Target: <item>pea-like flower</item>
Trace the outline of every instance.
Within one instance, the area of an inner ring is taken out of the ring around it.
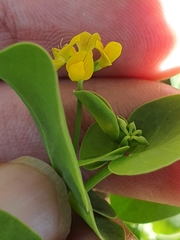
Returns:
[[[78,35],[74,37],[70,42],[70,43],[65,45],[62,49],[56,48],[52,48],[52,53],[54,57],[53,63],[55,67],[56,71],[57,70],[63,66],[68,60],[72,55],[74,51],[73,52],[73,47],[80,39],[80,35],[79,37]]]
[[[87,51],[87,52],[91,51],[95,48],[97,41],[101,41],[100,35],[97,33],[91,34],[87,32],[83,32],[80,34],[76,36],[80,38],[80,39],[81,40],[76,43],[76,44],[80,52],[81,51]]]
[[[76,48],[73,48],[74,53],[72,56],[68,61],[66,65],[66,69],[68,73],[69,78],[73,81],[88,80],[90,79],[94,71],[94,65],[93,54],[92,50],[96,47],[96,42],[101,40],[99,34],[97,33],[91,34],[87,32],[84,32],[80,34],[75,37],[80,41],[76,41],[77,51]]]
[[[121,55],[122,47],[122,45],[120,43],[116,42],[113,41],[108,43],[105,47],[103,46],[102,42],[98,41],[96,43],[96,50],[97,48],[101,55],[101,56],[96,62],[95,60],[94,67],[94,71],[97,71],[108,66],[111,66],[114,61]]]
[[[100,35],[97,33],[91,34],[88,32],[83,32],[73,37],[69,44],[66,44],[62,49],[56,48],[52,48],[52,53],[54,57],[53,63],[57,71],[60,68],[66,63],[66,69],[68,73],[70,79],[73,81],[87,80],[91,78],[93,72],[110,65],[120,56],[122,48],[121,44],[117,42],[110,42],[104,47],[101,41]],[[94,62],[93,55],[93,50],[96,49],[100,52],[101,56],[98,60]]]
[[[87,80],[90,79],[93,73],[94,69],[94,62],[92,56],[92,52],[80,51],[76,53],[68,60],[68,61],[66,65],[66,69],[68,73],[69,78],[73,81]]]

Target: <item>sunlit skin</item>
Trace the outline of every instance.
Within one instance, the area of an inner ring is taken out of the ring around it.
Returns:
[[[173,94],[179,94],[179,91],[156,80],[165,79],[176,74],[180,71],[180,63],[179,59],[180,53],[180,31],[176,25],[180,20],[180,14],[176,15],[177,22],[173,22],[174,16],[170,13],[178,7],[179,0],[173,0],[169,6],[169,0],[154,0],[150,1],[138,0],[115,0],[113,4],[109,1],[92,1],[35,0],[28,1],[22,0],[0,0],[0,49],[19,41],[32,41],[44,46],[50,53],[52,47],[57,47],[63,37],[62,45],[70,41],[72,37],[82,31],[95,32],[99,33],[105,45],[110,41],[119,41],[123,47],[122,55],[112,66],[96,73],[92,80],[85,82],[84,88],[97,92],[107,99],[117,114],[126,117],[137,107],[150,100],[160,97]],[[17,95],[4,83],[0,81],[0,132],[1,136],[0,153],[0,162],[6,162],[23,155],[35,156],[48,162],[48,158],[40,139],[34,123],[26,108]],[[111,192],[137,198],[180,206],[180,161],[162,170],[142,176],[132,177],[110,177],[99,185],[100,190]],[[76,88],[76,84],[66,79],[67,73],[63,68],[59,73],[61,91],[69,126],[71,134],[73,132],[76,104],[76,100],[72,95],[72,90]],[[73,223],[72,231],[68,239],[78,240],[87,239],[93,240],[98,239],[88,227],[84,226],[76,219]],[[82,136],[92,120],[84,111]],[[171,60],[169,64],[165,64],[170,56]],[[12,201],[19,201],[11,196]],[[51,222],[46,221],[47,225],[51,226]],[[49,210],[51,207],[51,201],[49,201]],[[88,174],[84,172],[86,179]],[[30,207],[34,207],[34,201]],[[53,235],[50,239],[55,239]]]

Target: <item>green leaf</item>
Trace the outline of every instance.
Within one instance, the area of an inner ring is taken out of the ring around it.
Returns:
[[[156,233],[157,234],[164,234],[169,235],[173,234],[180,233],[180,215],[179,215],[172,217],[168,219],[163,220],[155,222],[152,225],[153,229]]]
[[[103,155],[107,154],[112,151],[116,150],[118,148],[118,144],[112,141],[108,136],[108,135],[103,132],[97,123],[95,123],[90,126],[83,139],[80,150],[80,159],[90,159],[98,157],[100,157]],[[100,163],[95,163],[85,166],[86,169],[91,169],[99,167],[106,163],[98,162]]]
[[[123,155],[127,152],[128,149],[129,151],[129,146],[126,146],[119,148],[112,151],[104,155],[99,156],[99,157],[88,159],[80,160],[78,161],[79,165],[79,166],[83,166],[94,163],[99,162],[106,161],[110,161],[114,160]]]
[[[91,170],[96,170],[102,167],[106,164],[107,164],[107,161],[99,161],[101,162],[96,162],[86,165],[83,166],[83,168],[90,171]]]
[[[3,240],[16,240],[14,239],[22,240],[26,239],[27,240],[42,240],[42,238],[36,233],[22,222],[18,219],[6,212],[2,210],[0,210],[0,239]]]
[[[180,207],[170,206],[171,205],[162,204],[135,199],[111,194],[110,197],[110,202],[118,217],[122,220],[126,222],[137,223],[147,223],[160,220],[171,217],[180,213]]]
[[[74,93],[77,98],[78,98],[91,114],[96,121],[104,132],[113,140],[115,140],[118,138],[119,134],[119,128],[117,118],[111,108],[110,110],[109,104],[107,104],[105,99],[102,100],[102,97],[95,93],[88,91],[75,91]]]
[[[2,79],[13,88],[25,103],[35,121],[52,164],[55,169],[62,177],[72,192],[75,204],[71,204],[75,209],[94,230],[102,240],[110,240],[113,238],[104,238],[99,231],[93,214],[92,206],[87,193],[85,190],[77,160],[66,123],[64,112],[60,96],[57,74],[54,69],[50,56],[38,45],[30,43],[19,43],[7,48],[0,52],[0,78]]]
[[[95,214],[95,217],[96,223],[104,239],[115,240],[124,240],[126,239],[125,232],[122,226],[121,226],[107,218],[104,217],[98,214]]]
[[[112,218],[112,219],[116,217],[116,213],[115,212],[109,203],[104,199],[100,197],[99,197],[97,193],[91,190],[91,191],[88,192],[90,199],[94,212],[98,213],[99,214],[108,218]]]
[[[9,47],[0,52],[0,78],[4,80],[9,85],[14,89],[24,102],[28,108],[37,126],[53,167],[62,177],[75,196],[85,209],[89,208],[86,191],[85,191],[80,170],[78,164],[67,126],[63,108],[61,100],[57,75],[53,66],[51,58],[44,49],[37,45],[30,43],[20,43]]]
[[[73,195],[70,194],[70,202],[71,204],[78,214],[82,216],[83,218],[88,224],[95,232],[100,239],[105,240],[125,240],[125,233],[123,228],[119,225],[111,221],[110,219],[103,216],[99,214],[94,214],[93,211],[86,212],[73,196]]]
[[[145,146],[141,145],[132,148],[129,156],[123,157],[119,159],[115,160],[109,164],[109,170],[113,173],[119,175],[136,175],[151,172],[160,169],[169,165],[179,160],[180,158],[180,123],[179,119],[180,105],[180,95],[173,95],[156,100],[148,103],[140,107],[133,112],[129,118],[128,122],[135,122],[137,128],[142,130],[144,136],[147,140],[149,144]]]
[[[83,166],[84,168],[88,170],[92,170],[97,169],[101,167],[109,161],[111,161],[123,155],[129,148],[129,146],[127,146],[119,148],[118,144],[112,141],[111,140],[108,136],[108,135],[103,132],[97,123],[93,123],[90,127],[86,133],[82,142],[82,144],[80,150],[80,159],[81,157],[83,158],[78,161],[79,166]]]

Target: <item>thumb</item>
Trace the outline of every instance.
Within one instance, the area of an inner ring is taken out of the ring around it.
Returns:
[[[66,239],[70,229],[71,218],[70,217],[71,214],[67,191],[64,183],[62,180],[50,166],[39,160],[29,157],[22,157],[20,158],[8,163],[0,165],[0,192],[1,190],[0,205],[1,209],[10,213],[19,219],[39,234],[43,239],[47,240]]]

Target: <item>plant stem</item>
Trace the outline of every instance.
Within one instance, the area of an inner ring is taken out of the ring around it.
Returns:
[[[87,192],[89,191],[96,185],[111,174],[110,170],[108,169],[108,165],[106,166],[101,170],[90,178],[85,184],[85,188]]]
[[[73,142],[74,148],[77,155],[77,153],[79,144],[80,134],[81,129],[82,113],[82,104],[80,100],[77,100],[76,116],[75,124],[75,128]],[[83,81],[81,80],[82,81],[78,81],[78,91],[82,90],[83,88]]]

